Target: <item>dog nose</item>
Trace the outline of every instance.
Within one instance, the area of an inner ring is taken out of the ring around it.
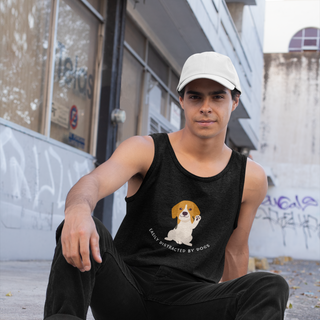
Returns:
[[[181,212],[183,213],[183,216],[187,216],[188,214],[188,212],[186,211]]]

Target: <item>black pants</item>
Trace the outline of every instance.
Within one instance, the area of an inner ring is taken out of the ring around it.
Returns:
[[[126,265],[116,251],[111,235],[99,220],[94,219],[100,238],[100,250],[103,261],[100,265],[91,258],[92,267],[90,271],[83,273],[66,262],[62,254],[60,237],[63,223],[57,228],[57,244],[50,274],[44,313],[44,318],[48,320],[69,319],[85,319],[89,305],[96,320],[132,319],[147,320],[166,319],[201,320],[205,319],[220,320],[278,320],[283,319],[289,291],[287,283],[281,276],[265,272],[252,273],[233,280],[218,284],[212,284],[175,269],[161,266],[156,266],[139,268]]]

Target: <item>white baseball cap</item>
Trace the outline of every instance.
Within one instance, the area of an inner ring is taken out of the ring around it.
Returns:
[[[179,82],[177,89],[178,92],[182,90],[187,84],[194,80],[202,78],[213,80],[221,84],[227,88],[231,90],[236,89],[241,92],[241,88],[239,78],[234,66],[232,63],[230,58],[224,55],[214,52],[205,52],[194,54],[188,58],[183,66]]]

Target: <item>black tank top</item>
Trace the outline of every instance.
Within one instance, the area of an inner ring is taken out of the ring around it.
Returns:
[[[168,266],[191,274],[205,280],[217,283],[221,278],[224,267],[225,248],[232,233],[236,227],[241,204],[245,174],[246,162],[246,157],[233,151],[227,166],[217,175],[210,177],[200,177],[193,174],[182,167],[175,155],[167,134],[154,134],[155,153],[153,161],[138,191],[133,196],[126,198],[127,206],[127,213],[115,237],[115,244],[118,251],[128,265],[135,266]]]

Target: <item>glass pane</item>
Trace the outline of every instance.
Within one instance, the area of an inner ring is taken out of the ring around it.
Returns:
[[[83,5],[76,1],[64,0],[60,1],[58,21],[56,53],[54,83],[52,105],[51,128],[50,137],[87,152],[89,151],[89,146],[93,100],[95,72],[95,66],[97,50],[97,42],[99,22]]]
[[[150,77],[150,82],[149,82],[147,98],[147,102],[151,108],[163,115],[165,118],[166,114],[166,103],[167,93],[154,77]]]
[[[308,39],[304,40],[304,46],[317,46],[317,40],[315,39]]]
[[[305,31],[305,37],[317,37],[317,29],[315,28],[306,28]]]
[[[143,59],[145,58],[145,38],[138,28],[135,25],[129,17],[127,15],[126,19],[125,34],[125,40],[138,55]]]
[[[42,123],[42,115],[44,94],[46,90],[45,86],[47,53],[51,4],[51,0],[30,0],[26,1],[1,1],[0,6],[0,103],[0,117],[18,124],[35,131],[40,132]]]
[[[177,75],[173,72],[171,70],[171,79],[170,88],[171,92],[177,96],[178,98],[178,94],[176,89],[178,85],[179,79]]]
[[[302,31],[304,30],[301,30],[295,34],[294,37],[302,37]]]
[[[137,134],[138,119],[139,115],[141,99],[141,92],[143,73],[143,68],[141,65],[133,56],[129,51],[125,49],[124,51],[122,71],[121,89],[120,104],[120,109],[125,110],[126,112],[126,120],[124,124],[119,124],[117,132],[117,146],[122,142],[128,138]]]
[[[168,85],[168,67],[167,65],[156,51],[154,47],[150,44],[149,43],[148,54],[148,64],[150,67],[164,83],[164,84]]]
[[[301,48],[302,46],[302,39],[292,39],[289,46],[291,48]]]

